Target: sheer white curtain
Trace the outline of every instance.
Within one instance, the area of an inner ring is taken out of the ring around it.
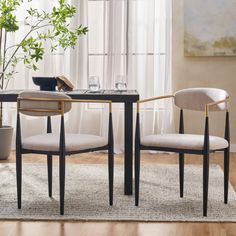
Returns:
[[[29,69],[21,62],[17,65],[16,70],[17,73],[14,78],[10,80],[9,84],[7,89],[39,89],[33,84],[32,77],[35,76],[54,76],[59,74],[63,74],[64,69],[64,53],[59,51],[55,53],[50,53],[49,45],[47,44],[45,45],[45,49],[46,47],[44,60],[39,62],[38,65],[39,71],[33,71]],[[26,25],[24,20],[25,20],[26,11],[29,7],[36,8],[43,11],[43,10],[47,11],[51,9],[55,2],[54,0],[48,0],[46,1],[38,1],[26,2],[22,4],[18,9],[16,13],[17,19],[19,23],[19,30],[15,33],[8,33],[8,42],[9,46],[19,43],[23,38],[29,30],[29,26]],[[45,131],[45,124],[44,120],[40,118],[26,117],[22,117],[22,125],[29,128],[24,128],[23,136],[28,136],[39,132],[44,129]],[[10,125],[15,126],[16,120],[16,106],[12,103],[4,104],[4,123]],[[18,51],[17,56],[22,56],[22,52]],[[14,146],[14,137],[13,139],[13,148]]]
[[[104,52],[107,57],[107,61],[103,78],[105,87],[108,88],[114,88],[115,81],[117,76],[122,75],[126,76],[127,84],[129,89],[137,89],[141,98],[165,95],[172,93],[171,78],[171,35],[172,7],[171,0],[112,0],[108,1],[104,1],[104,16],[108,19],[104,20],[105,41],[107,45]],[[142,106],[141,120],[142,134],[160,133],[171,132],[174,130],[172,109],[172,101],[169,100],[153,103]],[[115,121],[115,139],[117,144],[123,143],[123,124],[122,120],[123,114],[121,107],[117,107],[115,110],[116,123]],[[96,1],[92,4],[97,4]]]
[[[16,70],[18,72],[14,79],[11,80],[7,89],[40,89],[33,84],[32,77],[35,76],[49,76],[64,75],[68,77],[77,88],[86,88],[87,84],[88,70],[88,64],[87,60],[88,56],[87,43],[87,37],[81,37],[79,40],[80,47],[77,46],[73,49],[68,49],[64,52],[61,48],[52,54],[50,51],[50,46],[47,42],[45,45],[45,53],[43,61],[40,61],[38,65],[39,70],[35,71],[30,70],[23,65],[23,63],[19,63]],[[29,7],[36,8],[42,11],[48,11],[58,2],[54,0],[44,0],[40,1],[34,0],[29,3],[25,2],[17,11],[16,15],[21,29],[15,33],[9,35],[9,46],[20,42],[20,41],[29,30],[28,26],[24,22],[26,11]],[[33,134],[41,132],[45,130],[46,124],[45,119],[32,117],[26,117],[22,116],[22,122],[23,126],[27,126],[31,129],[23,129],[24,131],[23,136],[29,136]],[[78,106],[72,110],[71,114],[66,116],[66,124],[69,131],[75,132],[84,127],[82,123],[82,112],[85,106]],[[79,2],[76,0],[72,0],[68,2],[79,8],[78,13],[72,20],[71,27],[77,26],[80,24],[87,25],[87,1]],[[4,123],[15,126],[16,116],[16,106],[11,103],[3,105],[5,106],[4,113]],[[53,126],[54,130],[58,130],[58,119],[53,117]],[[14,137],[13,139],[13,147],[14,145]],[[20,56],[21,52],[17,54]]]
[[[44,59],[39,66],[39,71],[35,72],[30,71],[20,64],[17,69],[18,73],[17,77],[9,83],[9,88],[17,89],[32,88],[37,89],[32,82],[32,76],[53,76],[63,74],[69,78],[77,88],[87,88],[87,81],[89,76],[96,75],[100,76],[101,88],[114,89],[116,78],[121,75],[125,76],[127,84],[129,89],[136,89],[140,93],[140,97],[143,98],[171,93],[171,0],[67,0],[72,4],[78,8],[78,15],[72,20],[72,25],[82,24],[89,27],[89,31],[87,35],[80,38],[78,45],[75,49],[64,52],[60,51],[53,54],[46,50],[46,54]],[[107,117],[105,114],[103,106],[91,105],[84,105],[82,106],[77,106],[67,118],[67,128],[71,131],[107,135]],[[173,129],[171,101],[154,104],[150,104],[143,106],[142,117],[142,130],[144,134],[156,132],[167,132]],[[114,108],[114,128],[115,142],[118,148],[123,144],[123,106],[117,104],[113,106]],[[38,132],[46,125],[41,119],[31,119],[25,120],[25,125],[29,125],[31,121],[33,129],[28,129],[26,136]],[[32,4],[41,9],[49,9],[56,0],[47,0],[38,1],[34,0]],[[7,123],[14,124],[15,120],[12,109],[8,108],[6,113]],[[21,32],[17,35],[12,35],[11,40],[13,41],[20,37],[25,28],[22,21]]]
[[[131,0],[129,4],[129,14],[128,23],[129,27],[128,34],[128,83],[131,88],[137,88],[140,94],[141,99],[149,97],[171,94],[171,22],[171,0],[161,0],[157,1],[153,0]],[[172,113],[172,101],[168,100],[154,103],[149,103],[142,105],[141,122],[142,123],[141,128],[143,134],[160,133],[170,132],[173,130]]]

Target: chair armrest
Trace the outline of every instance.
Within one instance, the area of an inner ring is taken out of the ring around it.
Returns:
[[[141,103],[144,103],[156,100],[158,100],[170,98],[174,98],[174,95],[166,95],[164,96],[154,97],[142,100],[137,101],[137,114],[139,111],[139,107]]]
[[[226,108],[227,112],[228,110],[229,97],[226,97],[226,99],[221,100],[214,102],[206,104],[205,105],[205,115],[208,116],[209,112],[209,108],[212,106],[222,103],[226,103]]]

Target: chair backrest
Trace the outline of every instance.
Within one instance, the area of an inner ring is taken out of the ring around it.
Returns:
[[[23,110],[19,111],[23,114],[31,116],[53,116],[61,114],[57,112],[60,108],[60,102],[58,101],[40,101],[24,100],[20,100],[20,108],[23,109]],[[25,91],[21,93],[20,93],[18,97],[20,98],[33,99],[37,98],[42,99],[40,98],[47,99],[71,99],[70,97],[65,94],[57,92],[39,91]],[[71,103],[67,102],[66,101],[64,108],[64,113],[69,112],[71,109]],[[35,110],[45,110],[39,112],[33,111]],[[25,108],[28,111],[24,111]],[[46,110],[50,110],[51,111],[46,111]],[[55,110],[55,112],[52,111]]]
[[[185,89],[177,91],[174,95],[174,101],[176,106],[182,109],[192,110],[199,111],[204,111],[205,107],[206,104],[226,99],[229,96],[227,92],[224,90],[216,88],[188,88],[190,89]],[[226,103],[221,103],[211,107],[212,112],[213,111],[219,111],[224,110],[228,107]]]

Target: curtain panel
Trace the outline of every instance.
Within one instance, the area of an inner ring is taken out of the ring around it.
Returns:
[[[88,78],[95,75],[100,77],[101,89],[114,89],[117,80],[122,77],[127,84],[127,89],[136,89],[140,94],[140,99],[172,93],[171,82],[171,23],[172,19],[171,0],[67,0],[77,8],[77,14],[72,21],[72,26],[82,24],[90,29],[87,35],[80,38],[77,46],[73,49],[68,49],[67,51],[59,50],[53,54],[47,49],[49,45],[46,45],[45,59],[39,63],[39,70],[35,72],[27,69],[23,64],[17,66],[17,76],[10,81],[8,89],[39,89],[32,83],[32,76],[49,76],[64,75],[70,79],[77,89],[88,88]],[[66,118],[66,126],[69,131],[102,135],[107,135],[108,118],[103,106],[83,104],[76,107]],[[174,128],[173,123],[172,101],[163,101],[156,103],[143,104],[141,111],[141,130],[143,134],[171,132]],[[122,104],[114,104],[113,108],[114,114],[114,131],[116,151],[123,151],[124,126],[123,115],[124,110]],[[22,6],[17,15],[21,24],[20,31],[16,34],[12,34],[9,42],[13,43],[20,39],[27,30],[23,20],[24,13],[30,4],[34,7],[44,10],[50,9],[56,0],[38,1],[34,0]],[[22,121],[22,125],[30,125],[32,128],[22,135],[28,136],[39,132],[46,127],[45,121],[40,118],[27,118]],[[5,104],[5,123],[15,126],[15,107],[11,104]],[[58,123],[54,118],[54,128],[57,129]]]

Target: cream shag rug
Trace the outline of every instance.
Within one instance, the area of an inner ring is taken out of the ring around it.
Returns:
[[[0,219],[46,220],[96,220],[121,221],[202,221],[225,221],[236,222],[236,195],[231,185],[229,187],[229,202],[226,206],[223,202],[223,173],[219,166],[211,165],[210,170],[208,213],[208,217],[202,217],[202,166],[192,165],[185,165],[185,181],[184,198],[179,198],[178,165],[143,165],[141,169],[140,207],[134,206],[134,196],[124,196],[124,191],[123,178],[124,174],[122,165],[115,166],[114,190],[114,204],[111,208],[108,203],[108,176],[107,165],[98,165],[66,164],[66,180],[65,213],[64,217],[59,215],[59,205],[58,166],[54,164],[53,173],[53,198],[48,198],[47,175],[47,169],[46,164],[29,164],[23,163],[23,184],[22,207],[21,211],[17,209],[16,188],[15,164],[0,164]]]

